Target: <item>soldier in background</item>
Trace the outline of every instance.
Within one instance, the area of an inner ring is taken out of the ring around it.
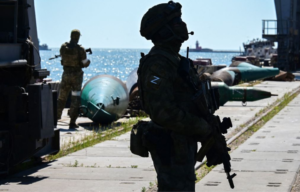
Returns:
[[[186,24],[181,20],[181,4],[170,1],[169,3],[159,4],[149,9],[142,18],[140,31],[141,35],[148,40],[152,40],[154,46],[149,53],[141,58],[138,73],[138,80],[139,92],[144,110],[150,117],[152,126],[145,135],[145,144],[151,154],[155,169],[157,173],[158,191],[195,191],[195,182],[196,178],[194,168],[196,161],[197,145],[197,141],[194,136],[205,139],[213,132],[213,128],[207,120],[199,114],[199,112],[192,100],[196,88],[200,81],[192,65],[191,60],[179,55],[180,48],[183,42],[188,39],[188,32]],[[210,164],[221,164],[220,159],[214,157],[214,160]],[[212,160],[209,156],[208,161]]]
[[[62,59],[61,62],[64,72],[63,72],[58,100],[57,113],[57,119],[61,119],[62,112],[65,106],[70,91],[72,91],[71,104],[69,113],[70,117],[69,129],[78,128],[76,121],[78,117],[79,113],[81,88],[83,79],[83,73],[82,68],[89,66],[90,62],[87,58],[85,49],[80,45],[78,43],[80,36],[80,31],[75,29],[71,33],[71,38],[70,42],[67,42],[62,45],[60,49],[60,54]]]

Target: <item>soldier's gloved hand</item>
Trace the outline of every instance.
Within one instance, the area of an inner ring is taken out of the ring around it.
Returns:
[[[86,60],[82,60],[82,63],[85,68],[89,66],[90,64],[90,60],[88,59],[84,59]]]

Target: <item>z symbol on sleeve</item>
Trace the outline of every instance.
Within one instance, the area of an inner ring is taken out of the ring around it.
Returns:
[[[152,76],[151,80],[152,79],[150,82],[157,85],[160,81],[160,78],[156,76]]]

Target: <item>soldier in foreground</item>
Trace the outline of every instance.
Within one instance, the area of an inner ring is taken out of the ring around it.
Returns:
[[[148,40],[152,40],[154,46],[147,55],[142,55],[138,71],[138,80],[139,92],[144,109],[149,115],[152,121],[149,123],[147,132],[143,134],[143,143],[150,152],[157,173],[158,191],[195,191],[195,181],[196,179],[194,167],[196,162],[197,146],[197,140],[205,143],[210,136],[216,133],[209,119],[214,119],[205,117],[199,113],[199,108],[192,99],[201,83],[189,59],[178,54],[182,43],[188,39],[188,32],[186,24],[181,20],[181,4],[170,1],[170,2],[157,5],[149,9],[142,18],[140,31],[141,35]],[[209,166],[222,163],[222,158],[218,155],[217,150],[223,144],[216,141],[206,155]],[[226,158],[230,158],[228,154],[225,153]]]
[[[71,34],[71,38],[70,42],[67,42],[62,45],[60,49],[60,54],[62,59],[61,62],[64,72],[63,72],[58,100],[57,113],[57,119],[61,119],[62,112],[65,106],[70,91],[72,91],[71,104],[69,113],[70,117],[70,122],[69,127],[70,129],[77,128],[76,120],[79,114],[80,98],[81,89],[83,78],[83,73],[82,68],[89,66],[90,62],[87,58],[85,49],[80,45],[78,43],[80,36],[80,30],[72,30]]]

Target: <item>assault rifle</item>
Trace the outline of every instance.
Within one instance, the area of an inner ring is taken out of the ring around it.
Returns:
[[[220,157],[223,164],[224,170],[227,175],[227,178],[231,188],[233,189],[234,187],[233,179],[236,175],[235,173],[231,175],[230,174],[231,170],[230,157],[228,153],[229,149],[230,150],[227,146],[225,138],[222,134],[226,134],[227,133],[227,129],[228,129],[233,126],[232,125],[230,118],[223,118],[223,122],[221,123],[219,116],[214,116],[213,123],[212,123],[215,129],[215,131],[203,144],[203,145],[197,154],[197,161],[202,162],[204,158],[205,154],[207,156],[210,151],[215,143],[215,142],[219,142],[220,144],[217,150],[218,151],[213,151],[213,153],[217,153],[218,157]]]
[[[197,161],[201,162],[206,155],[208,160],[216,161],[214,162],[209,162],[208,166],[215,164],[223,163],[224,169],[227,175],[228,180],[231,188],[234,188],[234,184],[232,179],[237,175],[235,173],[230,175],[231,170],[230,157],[228,153],[229,149],[226,142],[225,137],[222,135],[227,133],[227,129],[233,126],[230,118],[224,118],[222,123],[220,120],[219,116],[213,116],[214,112],[219,109],[220,103],[220,95],[218,89],[212,88],[210,79],[202,76],[200,85],[195,85],[191,80],[188,74],[189,68],[191,66],[191,62],[188,58],[189,51],[189,47],[187,47],[187,59],[182,59],[179,68],[180,74],[183,78],[196,92],[192,99],[193,102],[198,109],[200,116],[205,117],[208,122],[213,126],[213,132],[209,138],[204,142],[196,157]],[[213,148],[217,143],[217,149]]]
[[[221,123],[219,116],[213,115],[216,110],[219,109],[220,104],[219,99],[219,95],[218,89],[214,89],[211,85],[210,78],[203,78],[197,92],[194,96],[192,100],[195,105],[198,109],[200,116],[205,117],[208,123],[213,127],[213,131],[210,137],[203,142],[202,143],[203,145],[197,154],[197,161],[202,162],[204,156],[207,156],[208,162],[207,166],[212,166],[209,164],[218,164],[223,163],[224,169],[227,175],[227,178],[231,187],[234,188],[234,184],[232,179],[237,175],[235,173],[230,175],[231,168],[230,159],[228,152],[230,150],[227,146],[227,144],[225,139],[226,138],[222,135],[227,133],[227,129],[233,126],[230,118],[224,118]],[[211,160],[216,162],[209,162]],[[216,146],[218,148],[212,148]]]
[[[60,55],[56,55],[53,57],[48,59],[51,60],[55,59],[62,56]],[[89,49],[84,50],[91,55],[92,53],[92,52],[91,48],[87,48]]]

